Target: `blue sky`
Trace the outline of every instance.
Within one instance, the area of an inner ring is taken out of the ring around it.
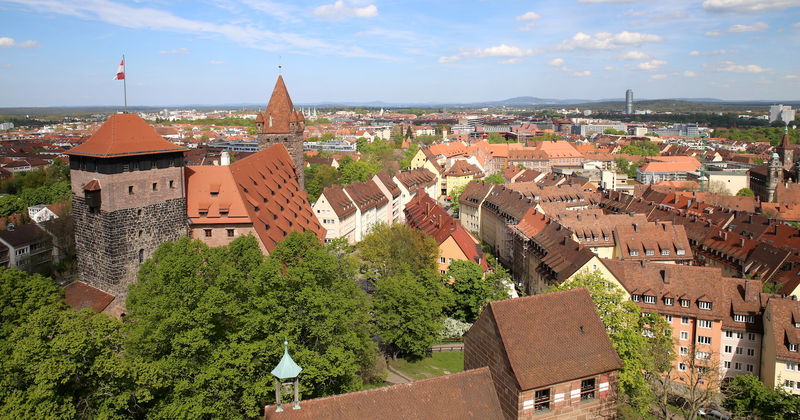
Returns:
[[[800,99],[800,0],[563,0],[559,1],[379,0],[131,0],[0,0],[0,106],[54,106],[119,104],[123,82],[112,80],[122,53],[127,55],[129,105],[266,103],[280,65],[295,103],[334,101],[457,102],[496,100],[517,96],[568,98],[621,98],[630,87],[638,98],[692,97],[780,100]]]

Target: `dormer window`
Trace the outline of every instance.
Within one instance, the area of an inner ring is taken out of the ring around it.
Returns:
[[[796,344],[790,343],[788,346],[789,351],[792,352],[798,352],[798,345]]]
[[[702,310],[711,310],[712,308],[712,304],[711,302],[703,301],[698,301],[698,307]]]
[[[680,306],[684,308],[688,308],[690,305],[690,303],[688,299],[680,299]]]
[[[638,256],[638,254],[639,254],[637,250],[630,250],[629,254],[633,257]]]
[[[635,302],[639,302],[641,298],[640,295],[636,294],[633,294],[632,296],[632,300]]]
[[[662,250],[661,253],[662,256],[669,256],[669,250]]]
[[[610,241],[609,240],[609,237],[607,236],[603,236],[603,240],[606,242]]]
[[[747,323],[754,323],[754,316],[750,315],[735,315],[733,316],[734,322]]]
[[[674,302],[674,299],[672,298],[665,297],[664,300],[664,305],[669,306],[673,306]]]
[[[681,249],[677,249],[676,253],[680,256],[685,255],[685,250]]]
[[[646,250],[646,255],[649,256],[653,256],[654,254],[654,250]]]
[[[657,303],[656,302],[656,298],[655,296],[645,295],[644,298],[644,303],[653,304]]]
[[[794,327],[800,329],[800,322],[795,322],[794,325]]]

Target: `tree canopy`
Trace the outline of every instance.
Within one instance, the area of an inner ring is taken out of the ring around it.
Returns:
[[[749,197],[754,197],[755,195],[753,191],[751,189],[747,188],[741,188],[736,194],[736,196]]]
[[[725,396],[723,406],[738,418],[747,419],[771,419],[780,420],[800,417],[800,398],[790,394],[779,387],[774,390],[769,389],[755,376],[751,374],[734,376],[723,391]]]
[[[484,305],[490,301],[504,299],[509,297],[503,284],[490,275],[484,276],[483,267],[473,262],[460,260],[451,262],[447,276],[449,280],[448,287],[452,290],[453,300],[446,312],[449,317],[468,323],[472,323],[476,320]]]

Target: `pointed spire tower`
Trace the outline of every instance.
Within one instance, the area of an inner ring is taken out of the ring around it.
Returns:
[[[788,131],[788,125],[787,125],[783,136],[780,145],[776,148],[781,160],[784,169],[788,170],[792,170],[794,165],[794,150],[791,144],[791,140]]]
[[[281,75],[279,75],[266,109],[256,117],[257,136],[260,151],[276,144],[283,144],[287,149],[295,165],[295,169],[300,187],[304,189],[303,156],[303,134],[305,126],[305,120],[302,113],[295,109]]]

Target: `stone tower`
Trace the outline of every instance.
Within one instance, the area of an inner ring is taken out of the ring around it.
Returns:
[[[176,240],[187,234],[186,197],[184,186],[184,149],[165,140],[141,118],[133,114],[115,114],[110,117],[90,139],[69,151],[73,212],[79,277],[81,281],[116,296],[119,302],[124,302],[129,284],[135,282],[140,264],[163,242]]]
[[[783,181],[782,177],[783,173],[783,167],[778,153],[773,153],[770,161],[768,165],[767,197],[767,202],[774,202],[777,185]]]
[[[794,166],[794,152],[788,132],[788,128],[783,135],[782,140],[780,144],[776,149],[781,161],[782,165],[785,170],[792,171]]]
[[[284,83],[282,76],[278,76],[272,95],[266,108],[263,112],[259,113],[256,119],[256,125],[258,134],[259,150],[263,150],[274,144],[283,144],[289,152],[294,164],[300,188],[304,189],[303,141],[304,119],[302,113],[296,111]]]

